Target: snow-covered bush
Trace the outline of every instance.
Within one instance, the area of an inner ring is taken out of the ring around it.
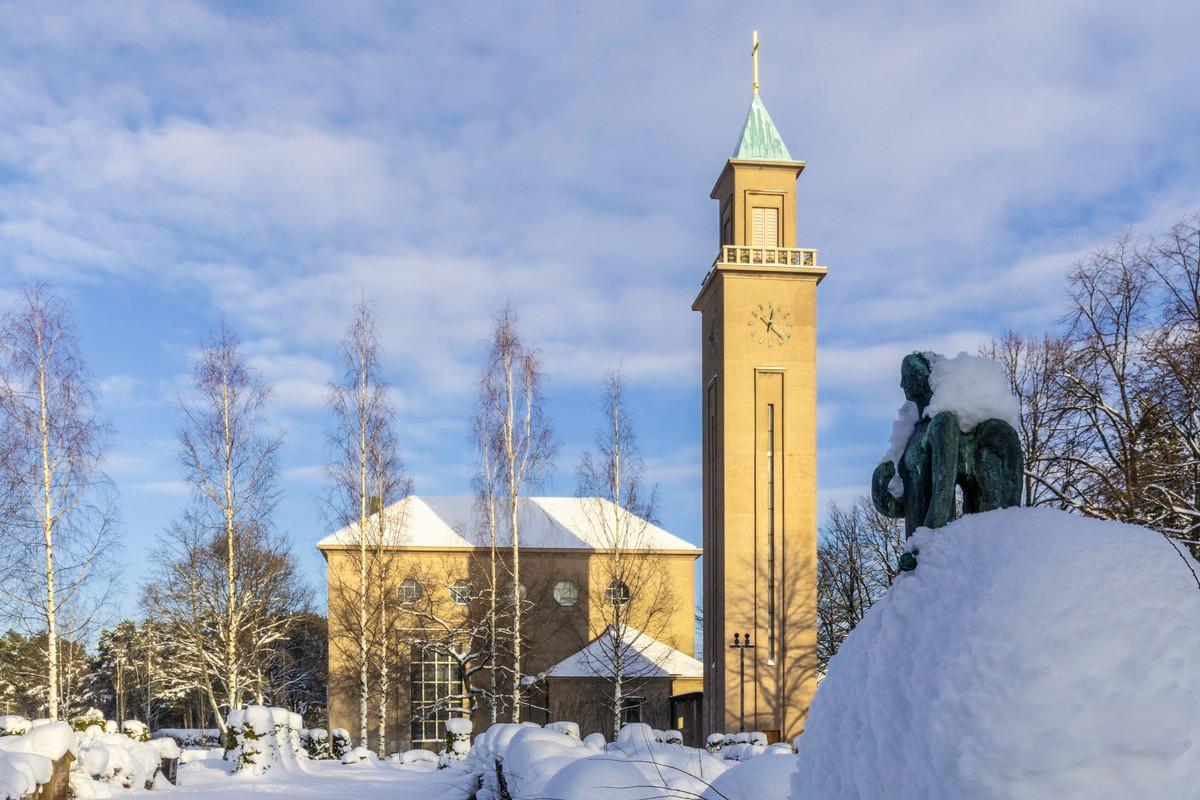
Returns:
[[[354,747],[349,732],[344,728],[336,728],[331,731],[331,751],[333,759],[340,759]]]
[[[438,757],[439,768],[446,768],[465,761],[471,748],[471,735],[473,727],[471,720],[463,718],[453,718],[446,721],[446,745]]]
[[[300,742],[301,717],[285,709],[251,705],[246,708],[232,711],[228,716],[227,724],[235,744],[228,757],[235,762],[235,771],[258,775],[275,768],[291,771],[301,771],[301,761],[308,757]]]
[[[100,782],[123,788],[145,788],[151,784],[160,766],[161,756],[159,746],[136,740],[127,735],[105,732],[99,725],[91,725],[83,731],[75,733],[76,772]],[[81,781],[73,779],[73,786]]]
[[[749,733],[719,733],[709,734],[707,743],[704,747],[709,753],[728,762],[743,762],[760,755],[767,750],[767,734],[756,731]],[[683,734],[675,730],[671,731],[678,736],[678,744],[683,744]]]
[[[731,763],[727,770],[711,782],[711,786],[701,796],[703,800],[765,800],[769,798],[794,798],[794,785],[798,778],[799,759],[792,757],[756,758],[742,763]],[[878,798],[901,798],[908,800],[907,796],[886,794]],[[960,797],[952,800],[965,800]]]
[[[150,736],[148,727],[142,722],[135,720],[125,720],[121,725],[121,733],[136,741],[143,742],[149,741]]]
[[[540,787],[539,796],[559,798],[563,800],[628,800],[632,798],[667,797],[697,797],[727,768],[725,764],[702,750],[653,742],[653,730],[643,724],[633,723],[623,726],[615,742],[607,747],[604,753],[587,753],[586,757],[573,760],[556,770],[554,775]]]
[[[316,760],[328,760],[333,758],[329,734],[325,729],[321,728],[308,729],[304,742],[309,758]]]
[[[31,726],[30,720],[20,715],[0,715],[0,736],[17,736],[22,735],[28,732]]]
[[[74,730],[80,732],[86,731],[90,726],[97,726],[103,731],[106,721],[104,715],[99,709],[93,708],[89,708],[82,714],[72,719],[70,723]]]
[[[609,798],[678,797],[697,796],[725,767],[720,761],[697,749],[655,742],[652,729],[642,724],[626,724],[613,744],[605,746],[602,737],[589,736],[584,742],[562,732],[560,727],[544,729],[532,723],[494,725],[476,738],[465,766],[478,782],[476,792],[477,800],[499,800],[522,797],[553,797],[565,800],[605,800]]]
[[[373,764],[377,763],[377,756],[367,748],[362,746],[358,746],[347,751],[341,758],[341,764]],[[436,759],[435,755],[430,753],[431,756]]]

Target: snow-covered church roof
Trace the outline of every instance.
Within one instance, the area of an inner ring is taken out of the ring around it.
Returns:
[[[390,526],[388,546],[461,549],[485,546],[487,542],[473,496],[422,496],[412,495],[385,508],[382,512],[395,522]],[[522,547],[532,548],[601,550],[613,547],[611,538],[596,521],[600,515],[613,515],[616,506],[601,498],[555,497],[523,497],[519,505],[518,518]],[[634,532],[621,547],[628,549],[643,549],[700,554],[700,548],[651,523],[631,516],[621,529]],[[327,536],[316,543],[319,550],[358,545],[358,526],[356,522]],[[511,545],[506,510],[498,513],[498,545]]]
[[[545,677],[560,678],[588,678],[612,676],[616,652],[621,653],[622,671],[625,676],[638,679],[657,678],[699,678],[703,676],[703,665],[696,659],[628,625],[623,626],[623,635],[618,639],[612,625],[583,648],[546,670]]]

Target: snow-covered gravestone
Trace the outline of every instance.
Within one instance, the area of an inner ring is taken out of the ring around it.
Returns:
[[[1021,409],[1000,366],[991,360],[962,353],[952,359],[933,353],[913,353],[904,358],[901,367],[901,386],[907,398],[893,427],[890,446],[872,478],[872,497],[876,508],[888,517],[905,519],[907,537],[919,528],[941,528],[955,517],[956,487],[961,488],[963,513],[974,513],[1020,505],[1023,470],[1023,450],[1015,429]],[[916,566],[910,553],[902,569]]]

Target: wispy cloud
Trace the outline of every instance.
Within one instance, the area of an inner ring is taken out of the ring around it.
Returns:
[[[553,415],[564,422],[565,452],[577,453],[590,442],[591,391],[605,369],[619,365],[641,398],[642,447],[662,480],[667,527],[698,528],[697,486],[689,484],[698,408],[699,325],[689,305],[716,248],[716,210],[707,196],[749,103],[746,33],[761,30],[764,98],[793,153],[810,164],[799,181],[799,238],[831,267],[820,291],[821,477],[826,493],[842,491],[872,466],[897,403],[897,360],[910,349],[972,350],[1007,326],[1041,329],[1059,315],[1061,275],[1078,256],[1127,226],[1150,231],[1200,203],[1200,70],[1191,56],[1200,7],[1189,2],[1057,4],[1017,0],[1004,3],[845,4],[800,12],[790,3],[611,6],[445,4],[403,9],[372,3],[252,9],[197,2],[6,6],[0,50],[0,302],[21,279],[46,278],[75,290],[89,349],[103,356],[101,397],[120,427],[119,451],[134,454],[143,440],[169,440],[177,421],[161,400],[186,390],[186,353],[222,316],[243,330],[256,368],[276,386],[275,427],[288,433],[282,523],[307,536],[314,520],[310,469],[323,457],[325,385],[337,375],[336,343],[360,298],[376,309],[409,463],[425,490],[462,491],[471,472],[464,424],[493,314],[510,300],[545,358]],[[163,308],[162,341],[124,350],[131,321]],[[159,476],[125,485],[128,497],[172,484]],[[572,488],[571,464],[562,462],[557,489]]]

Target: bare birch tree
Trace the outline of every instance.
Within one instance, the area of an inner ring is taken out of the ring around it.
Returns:
[[[595,452],[584,452],[578,470],[578,490],[586,520],[598,545],[602,581],[591,588],[587,601],[591,610],[588,619],[597,621],[590,634],[596,637],[594,649],[601,655],[587,667],[605,685],[614,738],[620,730],[626,697],[652,675],[658,665],[649,653],[668,622],[674,598],[659,559],[651,557],[649,536],[656,502],[656,488],[647,484],[631,418],[624,401],[624,390],[620,372],[612,371],[605,376],[602,403],[604,426],[597,432]]]
[[[1156,522],[1163,531],[1191,543],[1194,552],[1200,552],[1200,376],[1200,214],[1193,214],[1181,220],[1164,236],[1147,248],[1147,263],[1160,290],[1158,327],[1151,333],[1147,350],[1149,384],[1154,387],[1158,410],[1153,436],[1158,442],[1155,455],[1168,457],[1153,459],[1149,466],[1148,495],[1157,510]]]
[[[300,577],[287,540],[265,527],[238,528],[234,535],[234,612],[230,614],[225,584],[229,570],[229,551],[225,531],[212,523],[211,517],[194,511],[177,520],[161,538],[152,556],[156,575],[143,587],[142,604],[148,618],[155,619],[156,646],[174,654],[166,670],[176,692],[198,691],[208,705],[222,733],[225,729],[223,710],[237,707],[248,697],[263,705],[275,687],[268,678],[275,670],[297,616],[308,604],[310,594]],[[236,678],[228,678],[228,651],[237,653]],[[228,685],[236,679],[237,693],[231,701]],[[234,648],[224,646],[229,635],[237,638]],[[237,625],[229,628],[231,617]]]
[[[486,609],[483,620],[486,630],[489,682],[487,700],[491,724],[496,724],[499,720],[504,702],[500,689],[503,672],[498,650],[501,625],[499,594],[498,511],[501,452],[496,428],[491,424],[494,417],[494,398],[489,394],[481,391],[472,421],[472,440],[478,460],[478,469],[473,480],[476,518],[479,530],[488,549],[487,572],[487,584],[478,594]]]
[[[1010,334],[987,350],[1004,364],[1022,405],[1022,440],[1027,450],[1026,503],[1061,507],[1090,516],[1144,525],[1183,541],[1200,554],[1200,214],[1182,218],[1165,236],[1142,240],[1127,234],[1085,256],[1068,274],[1066,284],[1069,303],[1063,335],[1034,340]]]
[[[47,683],[47,716],[58,719],[63,698],[60,642],[80,634],[100,602],[87,594],[90,588],[104,589],[105,554],[111,549],[115,514],[109,501],[107,480],[101,468],[109,427],[95,414],[93,390],[64,301],[41,286],[27,286],[14,310],[0,322],[0,498],[5,506],[0,521],[0,537],[5,555],[0,592],[9,613],[31,632],[45,631],[46,641],[44,666]]]
[[[194,360],[192,391],[178,400],[183,422],[179,435],[182,462],[195,499],[194,515],[185,527],[219,531],[224,545],[224,569],[220,586],[205,587],[208,592],[219,592],[224,598],[221,617],[212,632],[223,658],[215,676],[224,690],[222,706],[229,711],[243,704],[248,656],[239,649],[247,625],[254,625],[250,596],[239,596],[239,571],[243,565],[238,556],[239,543],[251,536],[261,536],[269,529],[270,516],[277,500],[277,456],[282,437],[267,432],[265,415],[271,391],[248,366],[238,335],[223,322],[214,336],[203,346]]]
[[[394,413],[382,375],[376,324],[368,306],[361,303],[341,345],[343,368],[342,381],[330,387],[329,405],[334,421],[328,438],[333,457],[327,471],[332,488],[332,512],[336,523],[348,527],[353,538],[357,585],[333,587],[340,606],[354,608],[353,632],[358,681],[360,742],[365,746],[368,736],[372,670],[377,678],[376,701],[378,746],[380,757],[386,755],[387,708],[391,692],[388,648],[394,632],[388,547],[398,543],[396,538],[403,527],[403,506],[396,504],[411,493],[411,483],[399,458],[393,422]]]
[[[544,414],[541,387],[542,377],[537,353],[521,341],[516,315],[507,305],[496,320],[487,363],[480,380],[478,393],[481,415],[481,441],[496,442],[498,482],[502,492],[502,508],[510,538],[511,600],[510,610],[512,689],[512,721],[520,722],[523,699],[522,649],[525,632],[521,629],[525,600],[521,593],[520,534],[520,511],[522,499],[544,474],[553,458],[555,448],[551,428]]]

